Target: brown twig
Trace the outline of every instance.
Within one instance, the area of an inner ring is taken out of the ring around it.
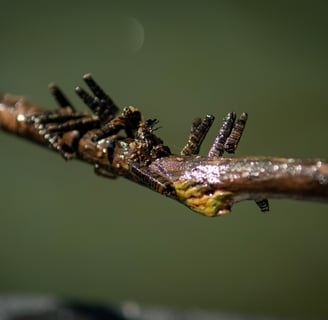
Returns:
[[[219,136],[211,149],[212,157],[199,157],[192,152],[179,155],[172,155],[167,147],[163,146],[162,141],[153,134],[148,122],[140,121],[134,134],[135,138],[118,136],[116,132],[110,137],[94,142],[94,138],[97,128],[88,130],[79,135],[73,130],[62,133],[60,137],[60,146],[65,145],[74,150],[74,157],[94,165],[98,174],[113,178],[120,175],[127,178],[181,202],[197,212],[207,216],[213,216],[228,213],[233,204],[242,200],[251,199],[258,201],[264,212],[268,209],[267,205],[260,202],[267,198],[292,198],[301,200],[328,201],[328,163],[322,160],[302,160],[282,158],[263,158],[259,157],[241,158],[221,158],[215,156],[222,153]],[[52,124],[38,126],[25,120],[36,114],[45,113],[43,109],[29,103],[25,98],[9,95],[0,95],[0,129],[45,146],[49,146],[49,128]],[[198,143],[196,132],[202,128],[199,123],[193,123],[192,141],[183,150],[197,149],[209,128],[204,129]],[[94,116],[84,113],[83,119],[94,119]],[[226,119],[226,125],[236,114],[232,114]],[[222,126],[221,134],[225,134],[226,127]],[[237,141],[241,137],[236,128],[234,135],[239,135]],[[246,114],[239,119],[248,118]],[[206,121],[212,120],[206,117]],[[114,147],[113,141],[117,142]],[[148,147],[150,141],[152,146]]]

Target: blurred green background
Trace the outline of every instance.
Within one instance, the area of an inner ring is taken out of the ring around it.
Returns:
[[[184,308],[199,308],[237,313],[298,317],[328,317],[328,206],[315,203],[304,203],[286,200],[271,201],[271,214],[262,215],[253,202],[245,202],[235,206],[232,215],[215,219],[201,217],[179,204],[123,179],[112,181],[97,177],[90,166],[75,161],[66,162],[58,155],[0,131],[1,156],[0,169],[0,293],[37,293],[77,298],[89,301],[119,303],[132,300],[142,304]],[[159,118],[162,127],[158,133],[174,152],[179,152],[186,140],[192,119],[207,114],[216,115],[217,124],[228,111],[249,112],[249,123],[236,155],[269,155],[309,158],[327,158],[328,74],[328,7],[326,1],[115,1],[2,1],[0,16],[0,91],[23,95],[43,106],[54,109],[55,104],[47,90],[47,84],[53,81],[60,85],[79,109],[85,109],[75,96],[73,88],[82,83],[81,76],[90,71],[120,106],[133,105],[139,107],[146,118]],[[204,144],[203,153],[208,149],[217,131],[214,127]]]

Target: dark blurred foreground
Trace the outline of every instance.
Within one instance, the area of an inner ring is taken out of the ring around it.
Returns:
[[[167,309],[160,307],[144,307],[132,302],[128,302],[120,306],[116,307],[108,305],[95,305],[71,301],[63,301],[50,297],[46,297],[12,296],[2,296],[0,299],[0,320],[60,320],[64,319],[75,320],[164,320],[237,320],[247,319],[249,320],[274,319],[272,317],[232,315],[212,312],[207,312],[203,310],[179,310]]]

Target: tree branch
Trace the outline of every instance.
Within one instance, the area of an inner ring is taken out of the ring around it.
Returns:
[[[128,133],[129,128],[125,127],[127,136],[119,136],[117,131],[100,140],[94,141],[95,134],[99,132],[99,126],[86,130],[75,130],[76,123],[71,120],[62,124],[62,120],[52,115],[55,120],[47,122],[28,121],[32,118],[39,119],[40,114],[48,116],[48,112],[28,102],[25,98],[9,95],[0,95],[0,128],[8,132],[60,152],[67,158],[75,158],[94,165],[97,173],[110,178],[122,176],[183,203],[193,210],[207,216],[213,216],[228,213],[234,203],[248,199],[256,200],[263,211],[268,211],[265,198],[290,198],[328,202],[328,163],[322,160],[302,160],[282,158],[263,158],[259,157],[245,158],[221,158],[222,150],[222,138],[227,131],[226,126],[233,120],[234,114],[229,114],[211,150],[212,157],[200,157],[190,150],[198,149],[210,125],[203,131],[202,126],[205,122],[194,123],[189,141],[181,155],[172,155],[159,138],[154,135],[152,129],[155,120],[139,121],[134,132]],[[85,125],[99,121],[99,117],[84,113],[79,114],[74,112],[65,116],[71,118],[73,114]],[[237,126],[229,141],[237,145],[241,134],[240,127]],[[122,121],[128,119],[122,116],[114,118],[110,123]],[[239,120],[245,122],[248,116],[244,113]],[[48,143],[56,138],[56,144]],[[215,118],[206,118],[207,123]]]

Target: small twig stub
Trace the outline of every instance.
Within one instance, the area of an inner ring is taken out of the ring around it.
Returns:
[[[263,212],[270,210],[267,198],[292,198],[301,200],[328,201],[328,163],[322,160],[304,160],[281,158],[249,157],[243,158],[223,158],[224,153],[234,154],[245,128],[248,115],[244,112],[238,117],[233,111],[227,114],[206,157],[198,155],[202,143],[215,119],[211,114],[202,119],[198,118],[193,121],[188,140],[179,155],[172,154],[170,150],[154,132],[158,121],[154,119],[144,120],[139,110],[134,107],[125,107],[120,114],[119,109],[110,97],[94,80],[89,73],[83,77],[93,96],[80,87],[75,88],[77,94],[93,113],[77,112],[70,102],[59,88],[53,84],[48,87],[60,107],[53,111],[46,111],[31,104],[25,98],[9,95],[0,95],[0,128],[46,146],[60,153],[67,160],[76,158],[93,164],[97,174],[111,178],[122,176],[178,201],[184,204],[193,210],[206,216],[215,216],[229,213],[234,203],[252,198]]]

